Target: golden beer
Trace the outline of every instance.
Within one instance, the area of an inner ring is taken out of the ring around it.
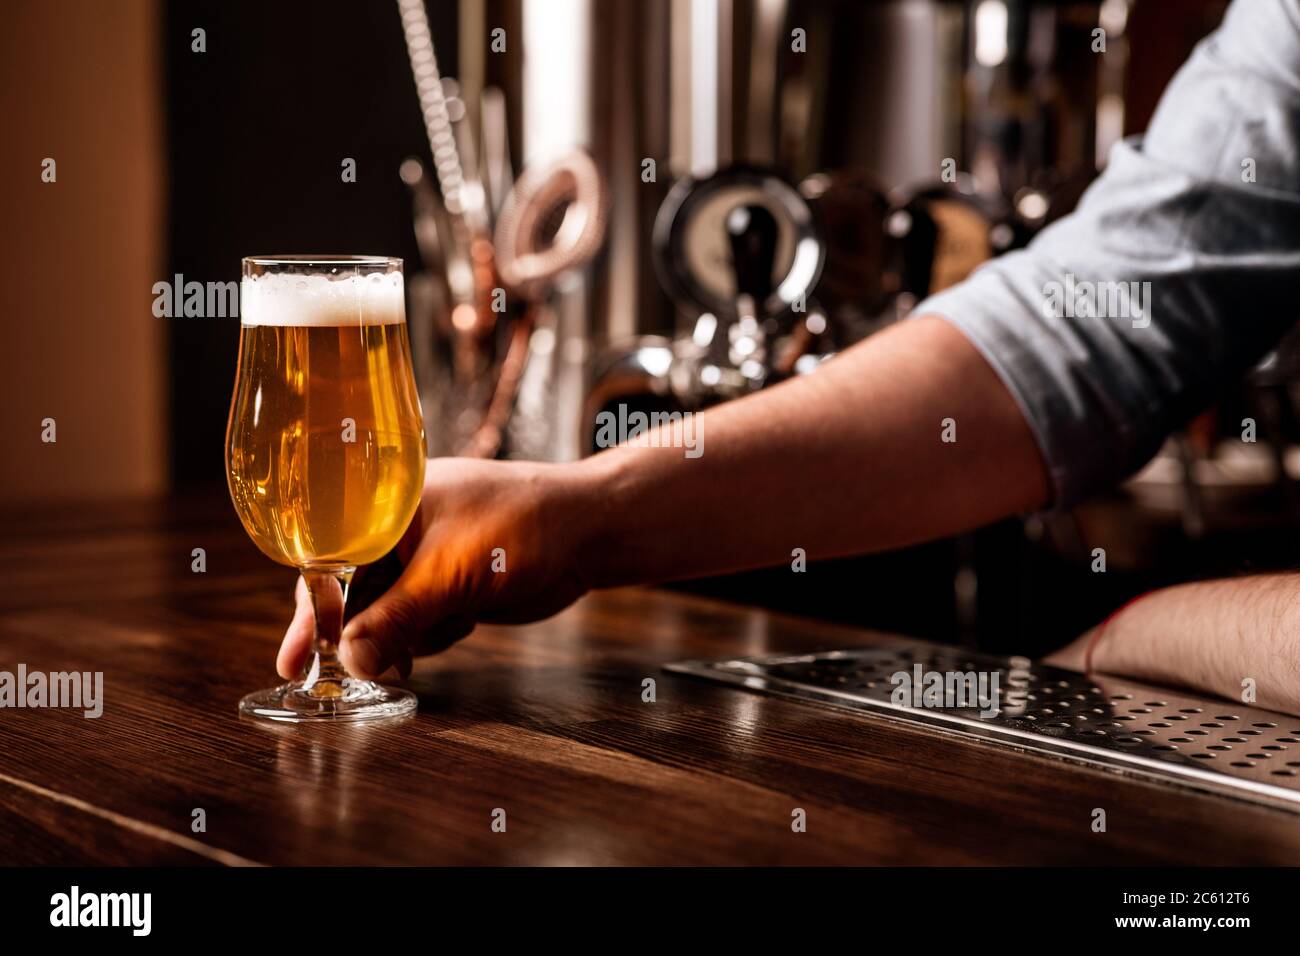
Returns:
[[[242,323],[236,387],[227,433],[227,479],[236,510],[254,543],[273,560],[303,569],[327,569],[371,563],[395,547],[417,508],[424,475],[425,442],[405,322],[401,275],[347,277],[270,275],[244,281],[241,307]]]
[[[377,561],[398,543],[417,510],[424,477],[425,442],[406,327],[401,259],[378,256],[279,256],[244,258],[240,300],[241,326],[238,365],[226,440],[228,486],[239,518],[256,545],[273,560],[299,569],[311,600],[314,622],[312,659],[299,679],[245,696],[238,705],[241,716],[279,721],[364,720],[404,716],[416,711],[414,694],[348,674],[338,658],[348,592],[356,566]]]

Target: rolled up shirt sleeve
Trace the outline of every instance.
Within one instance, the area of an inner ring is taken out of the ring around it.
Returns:
[[[1204,40],[1167,89],[1146,134],[1116,144],[1104,174],[1086,192],[1076,211],[1043,231],[1028,247],[985,264],[962,283],[928,298],[912,314],[939,315],[960,329],[988,360],[1021,406],[1050,471],[1055,506],[1066,506],[1135,472],[1157,451],[1163,439],[1260,359],[1300,316],[1300,4],[1293,0],[1236,0],[1217,32]]]

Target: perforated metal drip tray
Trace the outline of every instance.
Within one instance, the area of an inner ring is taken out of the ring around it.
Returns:
[[[1016,658],[1004,658],[910,640],[871,648],[802,655],[672,663],[664,669],[782,696],[823,703],[1126,774],[1268,804],[1300,813],[1300,718],[1198,697],[1104,676],[1094,678]],[[944,686],[940,692],[931,674],[940,674]]]

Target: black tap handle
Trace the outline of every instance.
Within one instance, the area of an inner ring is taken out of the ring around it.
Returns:
[[[757,204],[744,204],[736,207],[727,214],[725,225],[730,240],[737,295],[749,295],[759,310],[773,291],[773,275],[778,234],[778,226],[774,216],[765,206]]]

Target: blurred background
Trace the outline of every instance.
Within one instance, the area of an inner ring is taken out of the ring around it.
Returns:
[[[436,0],[432,2],[19,0],[6,8],[0,88],[12,146],[2,152],[10,225],[4,234],[3,504],[17,506],[135,497],[224,494],[223,438],[239,332],[234,315],[156,316],[156,284],[236,282],[242,255],[305,252],[388,254],[405,259],[410,329],[432,451],[561,461],[593,452],[601,411],[692,411],[812,370],[839,350],[905,316],[915,303],[1069,213],[1118,138],[1143,130],[1169,77],[1224,13],[1220,0],[643,0]],[[904,552],[695,583],[687,587],[755,604],[1006,651],[1036,652],[1065,642],[1137,591],[1193,577],[1288,565],[1296,516],[1295,362],[1285,346],[1190,425],[1135,480],[1069,513],[1029,517]],[[46,418],[57,421],[57,443],[40,441]],[[1241,441],[1244,417],[1257,423],[1256,441]],[[1106,574],[1094,578],[1097,547],[1106,548]]]

